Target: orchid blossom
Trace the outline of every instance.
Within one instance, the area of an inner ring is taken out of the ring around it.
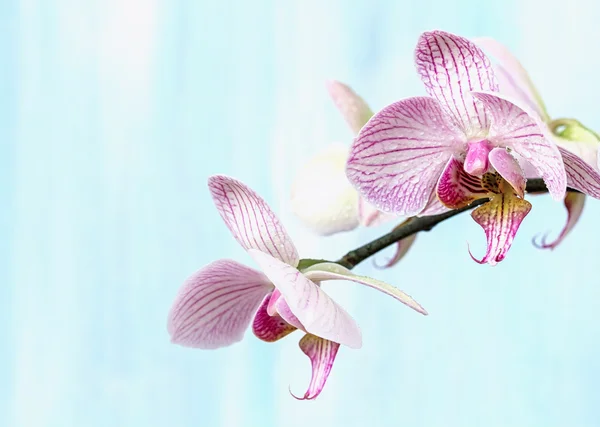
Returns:
[[[596,133],[586,128],[579,121],[572,119],[560,119],[552,120],[539,94],[527,72],[514,55],[502,44],[492,38],[481,38],[472,40],[498,61],[493,65],[498,79],[500,92],[527,105],[532,112],[536,113],[548,128],[548,134],[553,135],[553,140],[558,146],[563,158],[567,177],[567,184],[582,193],[570,192],[566,194],[564,201],[567,212],[567,221],[558,237],[551,243],[546,242],[547,236],[543,236],[540,244],[533,242],[539,247],[553,249],[563,240],[576,224],[583,210],[586,194],[600,199],[600,139]]]
[[[349,182],[345,174],[345,165],[348,158],[349,147],[340,143],[329,145],[317,153],[299,170],[292,185],[291,198],[292,211],[305,225],[318,234],[325,236],[354,229],[360,226],[370,227],[377,226],[395,220],[397,216],[384,213],[375,208],[363,198]],[[373,115],[369,106],[351,87],[334,80],[326,82],[329,95],[347,123],[355,136]],[[416,234],[397,242],[394,255],[381,267],[387,268],[397,264],[408,251],[416,239]],[[439,204],[431,208],[428,214],[434,214],[443,211],[443,207]]]
[[[173,342],[184,346],[211,349],[227,346],[241,340],[250,323],[255,336],[264,341],[274,342],[298,329],[305,333],[299,344],[301,349],[311,360],[312,376],[308,389],[301,399],[315,399],[323,388],[341,344],[353,348],[360,348],[362,343],[360,330],[348,313],[321,289],[320,283],[329,280],[349,280],[374,288],[393,297],[420,313],[426,314],[425,310],[407,294],[390,285],[371,278],[355,275],[340,265],[327,262],[310,262],[300,259],[293,243],[276,216],[263,199],[243,183],[225,176],[214,176],[209,179],[209,188],[218,211],[234,237],[261,268],[261,272],[231,260],[222,259],[208,265],[194,274],[184,283],[177,296],[168,317],[168,330]]]
[[[490,62],[480,48],[465,38],[441,31],[425,32],[420,36],[415,53],[416,68],[430,96],[407,98],[392,104],[373,116],[361,130],[351,149],[346,171],[350,181],[368,201],[379,209],[401,215],[418,215],[436,198],[448,208],[455,209],[465,206],[480,198],[490,199],[472,212],[472,217],[485,231],[488,249],[481,260],[471,257],[479,263],[496,264],[504,258],[522,221],[531,209],[531,204],[523,198],[527,179],[520,164],[525,164],[544,180],[550,194],[556,200],[562,200],[566,193],[566,176],[561,154],[538,116],[498,93],[496,77]]]

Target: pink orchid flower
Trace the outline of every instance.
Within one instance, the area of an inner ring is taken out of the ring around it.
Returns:
[[[222,259],[212,263],[192,275],[182,286],[173,304],[168,317],[168,330],[174,343],[190,347],[212,349],[230,345],[241,340],[250,323],[255,336],[264,341],[274,342],[298,329],[305,333],[299,344],[301,349],[311,360],[312,376],[308,389],[301,399],[315,399],[324,386],[341,343],[351,348],[360,348],[362,343],[360,330],[353,319],[321,289],[320,282],[330,280],[349,280],[374,288],[393,297],[422,314],[426,314],[425,310],[407,294],[388,284],[371,278],[355,275],[336,263],[322,262],[303,267],[295,246],[273,212],[262,198],[241,182],[225,176],[214,176],[209,179],[209,188],[218,211],[234,237],[259,265],[261,272],[231,260]]]
[[[560,244],[576,224],[583,210],[586,194],[596,198],[600,198],[600,138],[592,131],[586,128],[579,122],[573,119],[562,119],[552,120],[548,113],[543,101],[526,70],[512,53],[502,44],[492,38],[478,38],[473,41],[498,61],[493,65],[498,79],[500,92],[518,100],[529,107],[532,112],[536,113],[548,128],[548,134],[553,135],[553,140],[558,146],[564,161],[568,185],[582,193],[570,192],[565,196],[564,203],[567,210],[567,221],[557,238],[553,242],[547,243],[547,236],[543,236],[540,243],[533,242],[539,247],[546,249],[553,249]],[[535,177],[535,173],[531,173],[530,177]]]
[[[404,99],[388,106],[378,113],[362,128],[352,147],[347,166],[347,176],[366,199],[380,209],[402,215],[416,215],[423,211],[433,198],[437,197],[442,204],[451,209],[463,207],[480,198],[491,199],[472,212],[473,219],[485,230],[488,250],[481,260],[473,259],[479,263],[496,264],[504,258],[522,221],[532,208],[524,198],[526,179],[519,162],[527,164],[544,180],[552,197],[559,201],[566,193],[565,168],[558,148],[548,137],[538,117],[499,94],[495,75],[489,60],[478,46],[464,38],[440,30],[421,34],[415,53],[417,70],[430,96]]]

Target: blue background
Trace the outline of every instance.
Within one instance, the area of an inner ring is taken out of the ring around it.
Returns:
[[[533,198],[534,208],[521,228],[507,259],[497,267],[479,266],[468,257],[467,241],[477,257],[484,253],[484,234],[467,214],[419,236],[414,247],[398,267],[379,273],[368,260],[356,270],[392,282],[413,295],[431,314],[424,318],[378,293],[353,284],[335,283],[326,288],[356,317],[364,333],[364,348],[357,351],[341,349],[324,393],[314,402],[296,402],[287,391],[302,393],[309,380],[309,362],[298,349],[296,334],[276,344],[259,343],[250,333],[242,343],[213,352],[171,346],[166,329],[166,314],[180,284],[188,275],[214,259],[230,257],[252,264],[217,216],[206,188],[207,177],[218,172],[238,177],[260,192],[280,215],[303,256],[334,258],[388,229],[362,230],[326,239],[313,236],[289,213],[289,187],[295,171],[314,151],[334,141],[350,142],[353,137],[326,94],[324,80],[334,78],[351,84],[376,110],[397,99],[425,93],[412,64],[412,54],[419,32],[439,28],[470,37],[487,35],[501,40],[519,56],[537,84],[553,116],[575,117],[600,130],[597,40],[598,5],[591,0],[553,1],[334,1],[33,0],[0,1],[0,169],[1,184],[0,295],[0,426],[203,426],[404,426],[413,427],[598,426],[600,393],[599,234],[600,202],[589,199],[579,226],[555,252],[538,251],[529,242],[537,232],[559,231],[565,219],[564,207],[545,196]]]

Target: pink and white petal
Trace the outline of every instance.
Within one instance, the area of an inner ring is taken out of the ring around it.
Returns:
[[[443,205],[437,196],[437,190],[438,189],[434,188],[430,197],[430,200],[427,205],[422,212],[420,212],[417,216],[421,217],[422,216],[428,216],[437,215],[443,213],[448,212],[450,209]]]
[[[354,229],[360,224],[359,215],[359,196],[357,192],[347,179],[345,173],[345,166],[350,148],[342,144],[332,144],[312,157],[298,172],[292,185],[291,198],[291,207],[294,214],[309,228],[316,233],[324,236]]]
[[[281,293],[290,310],[297,318],[307,332],[352,348],[360,348],[362,344],[361,333],[353,318],[340,306],[334,301],[319,287],[296,269],[265,253],[252,249],[248,251],[263,271]]]
[[[397,264],[407,253],[412,246],[416,238],[417,234],[416,233],[401,240],[395,244],[395,250],[394,254],[391,258],[387,260],[385,264],[381,265],[375,264],[376,267],[382,269],[389,268]]]
[[[311,380],[308,388],[303,397],[299,398],[292,393],[292,396],[299,400],[310,400],[314,399],[320,394],[324,387],[331,370],[340,345],[338,343],[315,336],[316,335],[307,334],[300,340],[299,345],[301,349],[311,360],[312,371]]]
[[[480,264],[487,263],[494,265],[503,260],[511,246],[518,229],[522,221],[531,209],[531,205],[528,201],[518,198],[513,194],[505,193],[501,193],[493,196],[490,201],[484,204],[473,211],[471,215],[474,220],[484,229],[487,241],[487,250],[485,256],[479,261],[471,255],[474,260]]]
[[[356,275],[349,270],[339,264],[327,262],[313,265],[304,270],[303,273],[307,278],[313,281],[340,280],[344,280],[356,282],[377,290],[387,295],[391,296],[402,303],[422,314],[427,315],[427,311],[409,295],[397,288],[387,283],[369,277]]]
[[[183,346],[207,349],[212,349],[230,345],[241,340],[257,308],[266,295],[274,288],[265,275],[260,272],[231,260],[218,260],[203,268],[186,280],[176,297],[168,316],[168,330],[172,342]]]
[[[359,96],[348,86],[338,81],[333,80],[327,82],[327,89],[336,106],[342,114],[354,134],[357,134],[373,115],[373,113],[365,101]]]
[[[438,100],[443,107],[451,116],[455,124],[461,128],[469,138],[481,135],[489,126],[489,120],[485,110],[479,101],[471,96],[471,91],[497,91],[498,87],[492,66],[489,60],[480,48],[467,39],[456,35],[441,31],[424,32],[419,39],[415,52],[415,59],[417,70],[429,94]]]
[[[582,193],[568,192],[565,198],[564,203],[568,213],[567,221],[565,225],[557,239],[550,243],[547,243],[547,235],[543,236],[540,243],[533,242],[535,246],[541,249],[553,249],[558,246],[574,227],[578,221],[583,210],[586,196]]]
[[[489,155],[489,161],[492,166],[511,186],[519,197],[523,198],[526,186],[526,179],[520,166],[516,159],[504,148],[497,147],[492,150]]]
[[[498,61],[494,66],[495,73],[498,80],[499,89],[500,93],[512,98],[519,100],[525,104],[533,111],[540,116],[543,121],[548,121],[549,117],[544,104],[528,73],[514,55],[503,45],[494,39],[487,37],[473,39],[473,42],[480,47]]]
[[[288,323],[280,316],[278,314],[270,315],[267,310],[272,294],[269,294],[263,301],[255,315],[252,324],[253,334],[263,341],[268,342],[274,342],[288,335],[297,329],[297,328]]]
[[[346,173],[350,181],[359,191],[366,200],[380,210],[397,214],[410,216],[420,213],[428,203],[432,192],[445,165],[454,152],[458,152],[465,141],[444,112],[436,100],[426,97],[416,97],[402,100],[386,107],[375,115],[363,128],[353,143],[346,169]]]
[[[235,179],[221,175],[216,175],[209,178],[208,186],[218,211],[235,238],[246,250],[255,249],[268,253],[282,261],[294,266],[298,265],[299,257],[295,246],[277,217],[264,200],[255,192],[243,183]]]
[[[585,194],[595,198],[600,199],[600,175],[594,168],[577,156],[566,150],[559,147],[564,163],[567,176],[567,183],[569,187],[580,191]]]
[[[437,196],[442,204],[451,209],[458,209],[466,206],[470,204],[475,200],[481,198],[488,197],[488,191],[482,187],[481,179],[464,172],[463,163],[455,158],[451,158],[439,179],[437,187]]]
[[[359,200],[358,207],[360,222],[363,226],[370,227],[378,226],[385,223],[392,221],[397,220],[397,216],[380,211],[374,207],[369,203],[361,197]]]
[[[562,200],[566,192],[566,178],[565,169],[558,148],[549,135],[546,126],[537,118],[512,102],[496,94],[491,93],[475,92],[474,96],[481,100],[490,114],[492,121],[488,138],[496,145],[509,148],[521,156],[533,166],[544,181],[552,197],[556,200]]]

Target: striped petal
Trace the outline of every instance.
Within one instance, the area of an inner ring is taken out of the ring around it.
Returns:
[[[274,213],[263,199],[251,189],[241,182],[232,178],[220,175],[209,177],[208,186],[218,211],[235,238],[246,250],[255,249],[268,253],[280,260],[293,266],[298,265],[299,257],[292,241]]]
[[[585,194],[595,198],[600,199],[600,174],[591,166],[582,159],[569,151],[559,147],[560,153],[563,159],[567,176],[567,183],[569,187],[580,191]]]
[[[488,128],[490,123],[485,110],[479,101],[471,96],[471,91],[497,91],[498,87],[492,67],[490,62],[481,49],[467,39],[442,31],[424,32],[419,39],[415,53],[415,58],[417,70],[428,92],[432,97],[436,98],[452,118],[455,124],[462,129],[469,138],[482,135]]]
[[[471,215],[474,220],[484,229],[487,240],[487,251],[484,257],[479,261],[471,255],[472,259],[481,264],[486,263],[494,265],[503,260],[512,243],[518,229],[522,221],[531,209],[531,204],[525,200],[521,199],[510,193],[501,193],[493,196],[490,201],[484,204],[473,211]]]
[[[486,37],[473,39],[473,42],[489,54],[497,61],[493,66],[498,82],[500,93],[523,102],[528,108],[538,114],[543,121],[548,121],[549,117],[544,104],[528,73],[513,54],[503,45],[494,39]]]
[[[323,389],[332,367],[340,345],[338,343],[321,338],[311,334],[307,334],[300,340],[299,345],[301,349],[311,360],[312,371],[311,380],[308,388],[303,397],[298,397],[292,394],[297,400],[310,400],[314,399],[320,394]]]
[[[397,288],[389,284],[369,277],[356,275],[349,270],[339,264],[327,263],[316,264],[302,271],[306,277],[313,281],[344,280],[356,282],[372,288],[392,297],[416,311],[422,314],[426,315],[427,311],[409,295]]]
[[[540,243],[533,241],[534,245],[541,249],[553,249],[558,246],[574,227],[580,218],[584,205],[586,196],[582,193],[568,192],[564,200],[564,204],[567,210],[568,218],[567,216],[567,221],[559,236],[551,243],[547,243],[547,235],[543,236]]]
[[[474,200],[488,196],[488,191],[482,187],[481,179],[469,174],[464,171],[463,163],[453,157],[448,163],[438,182],[437,189],[437,194],[438,198],[443,205],[450,209],[458,209],[471,204]]]
[[[260,339],[266,342],[274,342],[286,336],[297,329],[297,328],[289,324],[278,314],[270,315],[267,310],[272,294],[266,296],[255,315],[252,324],[253,333]]]
[[[311,158],[299,171],[292,185],[291,200],[292,211],[306,226],[319,235],[329,235],[354,229],[360,224],[359,195],[347,179],[345,173],[345,164],[348,157],[348,147],[341,144],[336,144],[328,147]]]
[[[555,200],[562,200],[566,192],[566,178],[565,169],[558,148],[546,133],[546,127],[535,116],[528,113],[518,106],[496,94],[477,92],[473,94],[476,98],[480,99],[490,114],[492,121],[488,138],[495,145],[509,148],[529,162],[546,184],[551,195]]]
[[[212,349],[230,345],[241,340],[251,320],[252,316],[263,299],[274,287],[264,274],[231,260],[218,260],[201,269],[187,280],[180,290],[173,304],[168,317],[168,330],[172,342],[180,345],[205,349]]]
[[[523,198],[526,185],[526,179],[520,166],[516,159],[504,148],[497,147],[490,152],[489,159],[491,165],[512,187],[519,197]]]
[[[346,170],[349,180],[369,202],[379,209],[401,215],[411,216],[419,213],[426,207],[440,174],[453,152],[458,151],[465,140],[451,123],[437,101],[426,97],[416,97],[399,101],[378,112],[362,129],[352,146]]]
[[[337,81],[329,81],[327,84],[327,89],[336,106],[342,114],[354,134],[357,134],[361,129],[373,115],[373,113],[365,101],[352,90],[349,86]]]
[[[263,271],[281,293],[291,311],[301,323],[307,332],[326,339],[354,348],[360,348],[362,341],[360,330],[355,322],[345,310],[331,299],[322,289],[296,269],[265,253],[252,249],[248,252],[260,266]]]

